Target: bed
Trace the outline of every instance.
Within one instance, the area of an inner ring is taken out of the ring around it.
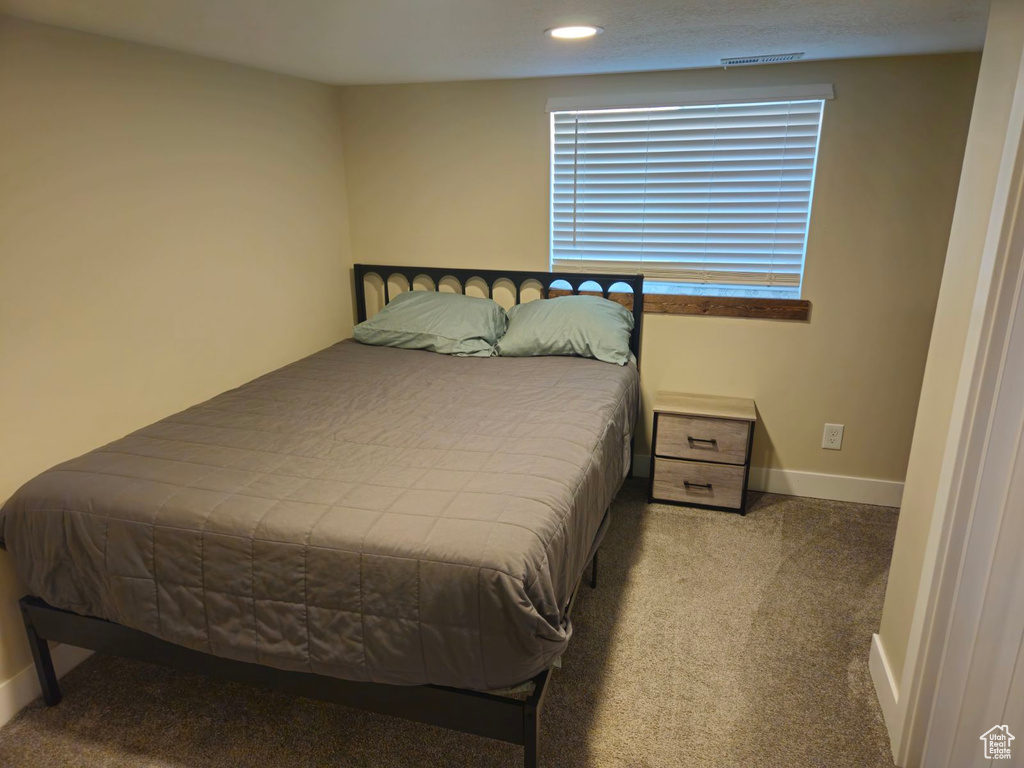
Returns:
[[[597,550],[608,523],[607,509],[630,467],[632,435],[639,404],[638,369],[575,358],[461,358],[427,352],[366,346],[347,340],[56,467],[27,483],[0,511],[2,542],[31,593],[21,605],[45,701],[55,705],[60,696],[46,641],[50,640],[238,679],[523,744],[525,765],[537,764],[537,719],[551,671],[570,641],[572,602],[588,563],[596,580]],[[499,281],[511,281],[518,302],[524,285],[536,280],[545,292],[559,279],[578,292],[591,275],[355,266],[356,314],[366,318],[366,279],[376,274],[389,301],[388,277],[456,279],[464,290],[471,279],[483,279],[490,293]],[[639,353],[641,276],[597,276],[606,297],[616,283],[628,286],[635,322],[632,351]]]

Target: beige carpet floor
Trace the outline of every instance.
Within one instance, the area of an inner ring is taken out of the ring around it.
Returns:
[[[552,679],[542,719],[542,764],[546,766],[858,766],[891,766],[888,741],[867,668],[871,633],[877,629],[897,518],[893,509],[771,495],[758,495],[747,516],[647,504],[640,483],[630,483],[620,493],[602,552],[599,589],[583,589],[574,610],[575,634],[561,668]],[[489,740],[102,656],[95,656],[64,678],[65,701],[55,709],[33,704],[0,731],[0,765],[8,767],[63,766],[520,766],[522,749]]]

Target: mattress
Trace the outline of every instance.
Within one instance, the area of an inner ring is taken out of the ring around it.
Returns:
[[[546,669],[564,651],[573,631],[566,608],[629,463],[629,444],[639,400],[637,368],[575,358],[458,358],[427,352],[364,346],[349,339],[54,468],[29,481],[0,510],[2,541],[29,591],[57,607],[107,619],[218,656],[349,679],[407,685],[428,683],[483,690],[515,685]]]

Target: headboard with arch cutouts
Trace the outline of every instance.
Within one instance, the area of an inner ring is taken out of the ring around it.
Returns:
[[[366,280],[374,275],[381,281],[383,293],[383,306],[391,299],[390,279],[396,275],[403,277],[410,291],[418,279],[424,277],[430,280],[436,292],[445,280],[454,280],[463,294],[471,283],[478,281],[483,283],[488,297],[493,297],[496,286],[505,283],[510,284],[515,304],[522,303],[523,288],[533,283],[537,284],[540,298],[547,298],[552,295],[591,293],[622,303],[634,315],[634,326],[630,341],[630,349],[639,362],[643,303],[643,275],[496,270],[354,264],[356,319],[361,322],[367,319]],[[558,283],[566,284],[567,288],[559,288]]]

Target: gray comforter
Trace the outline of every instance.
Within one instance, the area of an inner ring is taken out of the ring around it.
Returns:
[[[565,609],[607,509],[623,479],[638,400],[637,369],[575,358],[475,359],[367,346],[345,341],[45,472],[21,488],[0,511],[2,537],[28,590],[55,606],[107,619],[216,655],[355,680],[492,689],[522,682],[551,664],[564,650],[572,632]]]

